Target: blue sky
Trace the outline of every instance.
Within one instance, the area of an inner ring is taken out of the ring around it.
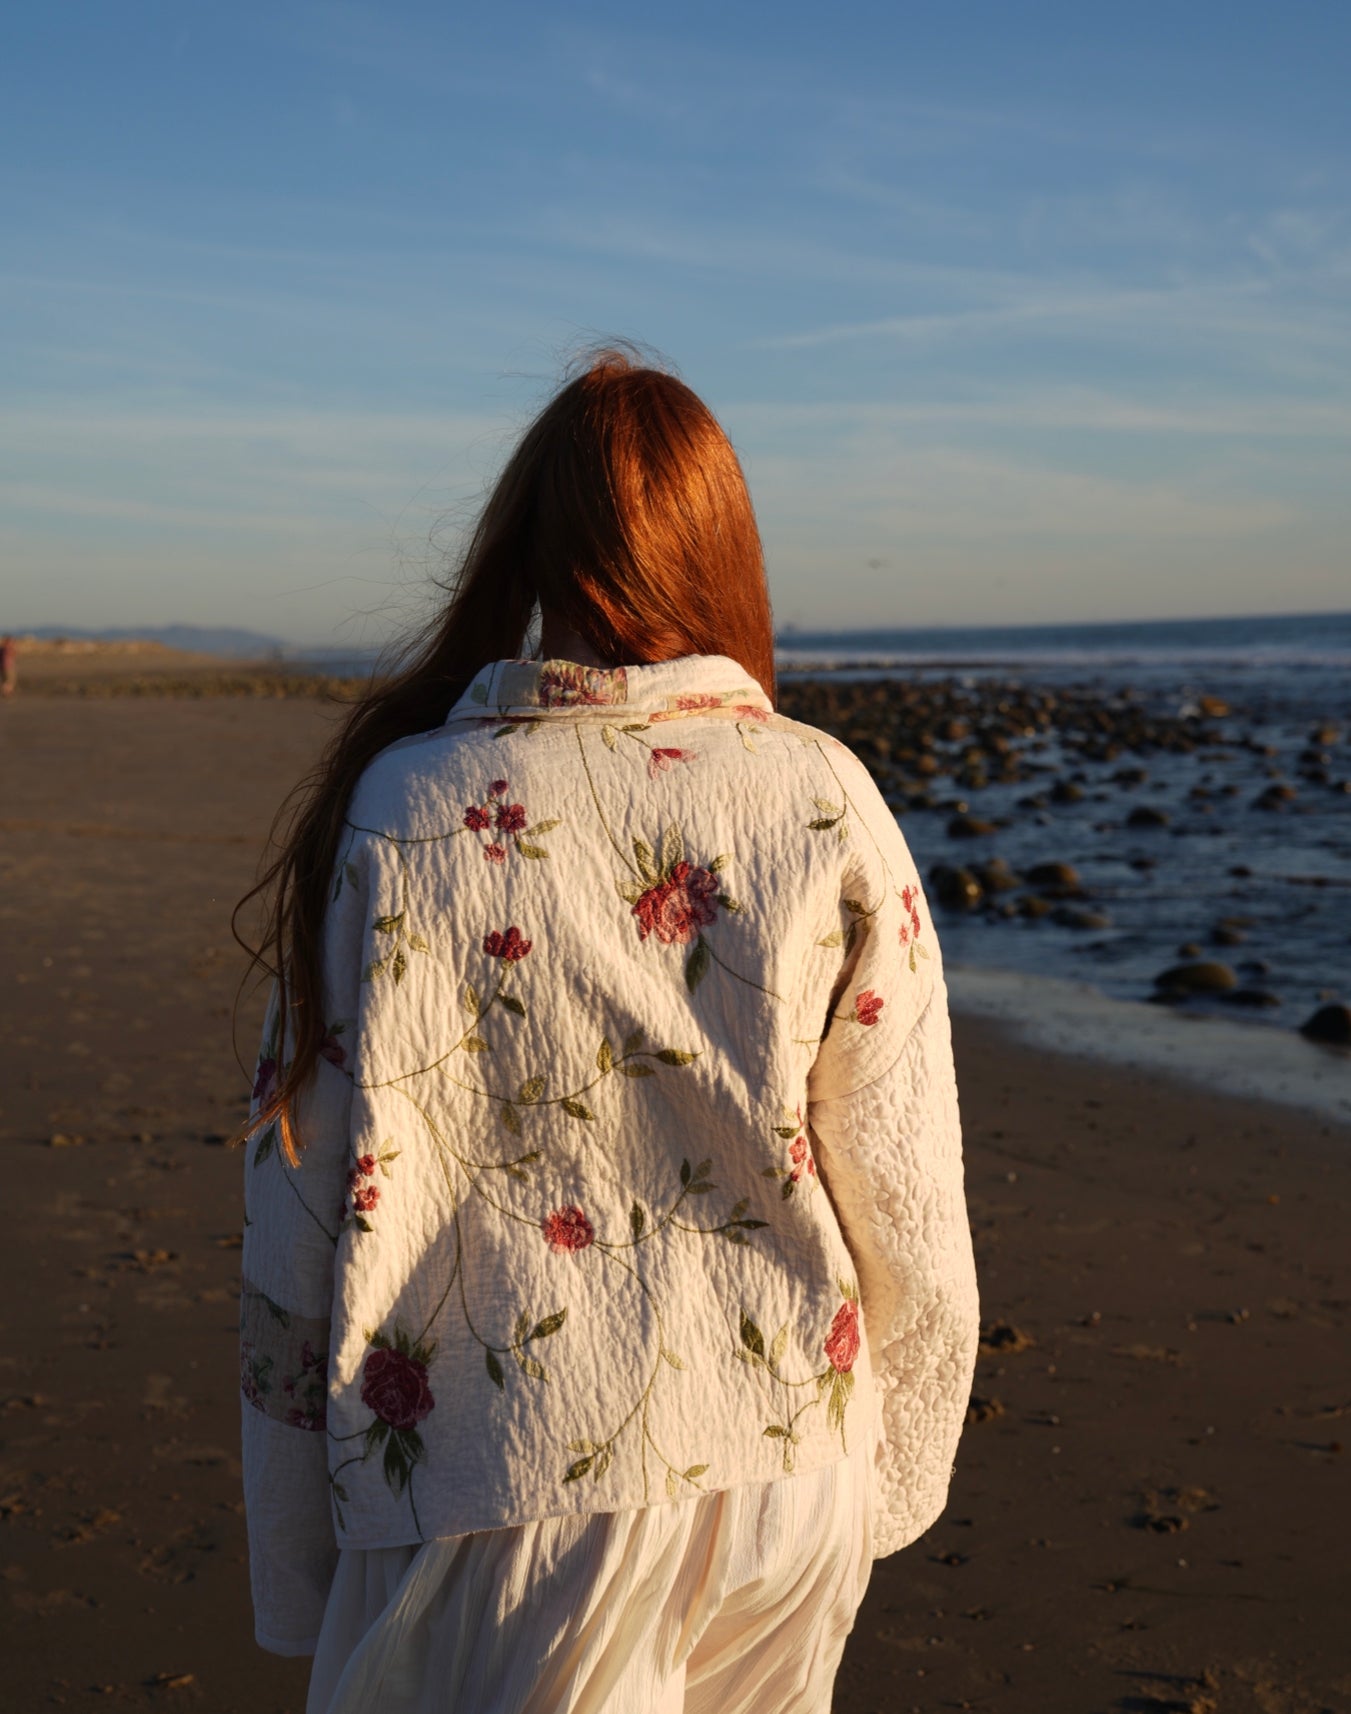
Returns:
[[[374,643],[423,609],[428,577],[568,356],[606,333],[647,341],[714,405],[742,455],[766,538],[777,618],[802,625],[953,624],[1324,610],[1351,607],[1351,119],[1351,10],[1325,4],[949,5],[484,5],[146,2],[34,4],[11,13],[0,63],[0,624],[243,623],[302,642]]]

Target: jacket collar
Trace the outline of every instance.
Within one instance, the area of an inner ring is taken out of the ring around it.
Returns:
[[[447,723],[464,720],[532,721],[561,714],[571,718],[596,718],[606,721],[627,717],[667,719],[703,713],[762,721],[773,711],[764,689],[735,661],[725,656],[694,655],[658,663],[599,668],[562,660],[531,661],[509,660],[495,662],[479,672],[447,716]]]

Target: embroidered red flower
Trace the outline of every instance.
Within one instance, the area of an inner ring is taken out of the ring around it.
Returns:
[[[483,943],[484,953],[508,963],[516,963],[528,955],[534,942],[523,937],[518,927],[511,925],[504,931],[493,930],[485,936]]]
[[[415,1358],[396,1349],[385,1347],[372,1350],[364,1365],[361,1392],[362,1402],[382,1421],[397,1430],[411,1430],[434,1409],[435,1400],[429,1389],[425,1364]]]
[[[649,778],[654,779],[677,763],[685,763],[694,759],[694,753],[683,749],[666,747],[652,749],[649,753],[647,768]]]
[[[479,806],[468,806],[464,812],[463,821],[465,827],[473,831],[483,831],[489,828],[491,819],[486,808]]]
[[[738,719],[743,719],[764,722],[770,718],[769,711],[757,705],[745,704],[733,705],[732,711]]]
[[[269,1057],[260,1061],[257,1070],[255,1082],[252,1091],[252,1098],[259,1107],[265,1106],[271,1096],[276,1079],[277,1063],[275,1058]]]
[[[336,1067],[341,1068],[345,1063],[346,1055],[345,1050],[335,1034],[330,1031],[325,1037],[319,1048],[320,1056]]]
[[[669,875],[644,892],[632,907],[632,914],[638,918],[640,940],[654,933],[663,944],[686,944],[694,938],[700,929],[715,921],[720,885],[716,876],[706,868],[692,866],[688,861],[682,860],[673,866]]]
[[[506,793],[509,789],[508,782],[504,779],[498,779],[490,783],[489,791],[491,796],[500,796]]]
[[[496,864],[504,863],[506,856],[506,848],[495,842],[484,847],[485,859]]]
[[[358,1212],[364,1213],[372,1211],[380,1199],[380,1188],[374,1184],[355,1190],[352,1200],[354,1209]]]
[[[554,662],[543,668],[538,679],[538,695],[540,704],[545,707],[599,706],[623,703],[627,700],[627,675],[624,668],[599,668],[564,662]]]
[[[574,1206],[568,1206],[549,1213],[541,1222],[541,1229],[551,1249],[557,1252],[575,1252],[588,1247],[595,1239],[594,1227],[581,1208]]]
[[[859,993],[856,999],[855,1016],[858,1023],[864,1026],[871,1026],[875,1024],[886,1002],[871,989]]]
[[[841,1304],[834,1317],[823,1348],[830,1364],[838,1373],[845,1374],[851,1371],[860,1350],[860,1335],[858,1325],[859,1306],[856,1301],[846,1300]]]
[[[920,930],[920,920],[917,904],[919,892],[916,887],[908,885],[902,889],[901,896],[903,905],[910,915],[911,921],[911,932],[918,937]],[[902,937],[903,945],[908,937],[903,932]]]
[[[677,696],[676,701],[676,708],[683,711],[694,711],[703,709],[716,708],[722,706],[722,699],[717,695],[705,693]]]
[[[524,806],[518,803],[503,803],[497,807],[495,819],[496,828],[505,833],[514,834],[525,830],[527,818]]]
[[[361,1174],[372,1177],[376,1169],[377,1162],[374,1156],[368,1153],[360,1157],[357,1162],[357,1166]]]

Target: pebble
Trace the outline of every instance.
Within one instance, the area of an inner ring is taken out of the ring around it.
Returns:
[[[1311,1040],[1340,1045],[1351,1045],[1351,1007],[1344,1003],[1333,1002],[1319,1007],[1300,1027],[1300,1033]]]
[[[1238,984],[1236,975],[1230,967],[1217,961],[1196,960],[1172,966],[1157,975],[1154,980],[1157,989],[1180,994],[1221,992],[1236,988]]]
[[[1170,818],[1167,812],[1155,806],[1149,805],[1138,805],[1131,810],[1126,821],[1127,827],[1161,827],[1169,824]]]

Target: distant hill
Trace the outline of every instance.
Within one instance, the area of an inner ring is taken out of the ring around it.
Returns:
[[[169,625],[95,629],[84,629],[65,626],[26,627],[26,634],[42,640],[65,638],[86,641],[152,641],[174,650],[218,655],[238,659],[254,660],[288,653],[292,647],[280,639],[250,630],[225,627],[203,627],[187,625]]]

